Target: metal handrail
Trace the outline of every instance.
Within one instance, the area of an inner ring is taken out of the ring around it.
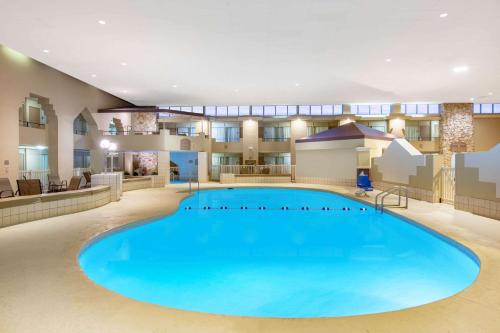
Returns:
[[[375,209],[376,211],[379,207],[381,212],[383,212],[384,208],[384,199],[391,194],[394,194],[397,190],[398,196],[398,203],[396,207],[408,208],[408,190],[406,187],[402,186],[395,186],[387,190],[381,192],[376,195],[375,200]],[[401,201],[402,191],[405,198],[405,205],[401,207]],[[378,200],[380,196],[380,204],[379,206]]]

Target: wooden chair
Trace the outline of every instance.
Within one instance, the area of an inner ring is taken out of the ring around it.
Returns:
[[[20,180],[17,180],[18,190],[20,196],[37,195],[43,194],[42,193],[42,188],[41,181],[38,179],[24,179]]]
[[[85,185],[86,189],[87,188],[91,187],[91,172],[87,171],[85,172],[83,172],[83,175],[86,182]]]
[[[12,188],[10,182],[8,178],[0,178],[0,198],[4,198],[13,197],[15,196],[15,193]]]
[[[83,176],[73,176],[70,181],[69,185],[67,188],[68,191],[75,191],[80,189],[80,185],[82,177]]]

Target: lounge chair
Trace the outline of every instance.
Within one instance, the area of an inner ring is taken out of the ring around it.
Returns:
[[[12,188],[10,182],[8,178],[0,178],[0,198],[4,198],[13,197],[15,196],[15,193]]]
[[[358,189],[355,194],[358,196],[367,196],[369,195],[365,192],[373,191],[373,188],[370,180],[369,179],[368,175],[361,174],[360,176],[359,174],[357,181],[357,185]]]
[[[38,179],[24,179],[20,180],[17,180],[18,190],[20,196],[35,195],[43,194],[42,193],[42,188],[41,181]]]
[[[49,192],[54,192],[65,191],[67,188],[67,180],[61,181],[59,176],[57,175],[50,175],[48,176],[49,186]]]
[[[82,177],[83,176],[73,176],[70,181],[69,185],[67,188],[68,191],[74,191],[79,190]]]
[[[86,183],[85,183],[84,187],[87,188],[91,187],[91,172],[87,171],[82,173],[84,174],[83,175]]]

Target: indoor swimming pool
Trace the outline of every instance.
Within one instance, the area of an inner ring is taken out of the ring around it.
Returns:
[[[237,188],[200,191],[185,199],[174,214],[106,234],[89,243],[79,255],[80,265],[88,277],[101,286],[136,300],[184,310],[230,315],[264,317],[301,318],[346,316],[394,311],[433,302],[456,294],[474,282],[480,270],[479,260],[472,252],[463,246],[418,224],[388,213],[377,212],[370,206],[330,192],[297,189],[259,188]]]

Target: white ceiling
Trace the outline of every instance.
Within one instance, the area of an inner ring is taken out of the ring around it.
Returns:
[[[53,0],[0,0],[0,42],[42,62],[136,104],[146,105],[177,104],[193,105],[270,104],[299,104],[369,102],[468,102],[472,96],[478,101],[500,101],[500,51],[499,0],[248,0],[89,0],[83,1]],[[467,73],[454,73],[452,69],[463,64],[471,68]],[[450,14],[445,18],[439,18],[443,12]],[[97,24],[99,20],[106,20],[106,25]]]

